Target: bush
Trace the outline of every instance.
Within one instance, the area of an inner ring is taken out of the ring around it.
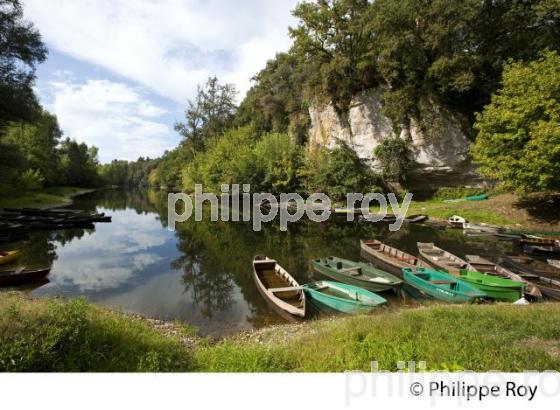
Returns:
[[[40,172],[37,170],[28,169],[20,176],[19,181],[18,187],[25,191],[33,191],[42,189],[44,185],[44,179]]]
[[[319,147],[310,148],[307,152],[303,168],[300,173],[305,180],[304,185],[308,193],[321,192],[329,195],[332,200],[338,201],[346,199],[346,193],[363,193],[376,192],[380,190],[378,186],[379,178],[371,169],[365,161],[358,157],[357,153],[343,141],[339,141],[338,145],[330,150]]]
[[[382,172],[383,177],[388,181],[399,182],[404,182],[411,162],[408,157],[408,147],[406,141],[398,137],[394,137],[392,138],[385,139],[374,149],[374,154],[381,164]]]

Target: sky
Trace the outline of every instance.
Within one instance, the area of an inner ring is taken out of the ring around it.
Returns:
[[[49,60],[38,67],[36,89],[43,106],[57,115],[65,135],[98,147],[100,161],[105,163],[115,159],[136,160],[139,156],[155,158],[178,145],[180,137],[173,129],[174,122],[182,120],[187,99],[193,98],[198,85],[214,74],[223,82],[236,84],[240,100],[251,86],[251,79],[278,51],[286,51],[291,44],[287,28],[296,24],[291,12],[299,0],[23,0],[26,18],[36,25],[49,49]]]

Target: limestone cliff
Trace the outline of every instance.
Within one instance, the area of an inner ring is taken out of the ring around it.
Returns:
[[[420,119],[424,124],[428,123],[432,126],[419,127],[419,119],[411,119],[409,127],[402,130],[400,137],[410,141],[410,156],[414,163],[411,173],[412,182],[428,187],[464,185],[479,185],[481,181],[475,172],[468,153],[471,141],[464,134],[459,118],[446,110],[433,104],[424,111],[427,118]],[[382,89],[372,89],[357,95],[352,102],[347,120],[340,117],[332,105],[314,106],[309,109],[311,120],[310,143],[333,147],[340,138],[353,147],[361,158],[370,160],[373,168],[377,167],[373,154],[375,147],[384,139],[394,136],[394,128],[390,120],[382,114]]]

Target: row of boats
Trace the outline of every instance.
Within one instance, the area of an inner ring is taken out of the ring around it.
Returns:
[[[361,240],[360,244],[363,258],[375,264],[352,261],[335,257],[316,259],[311,262],[314,270],[330,279],[301,285],[276,260],[263,256],[257,256],[253,261],[253,277],[261,294],[283,316],[306,317],[306,305],[310,304],[321,311],[351,313],[365,313],[388,301],[377,293],[398,292],[405,286],[413,288],[428,297],[451,303],[462,303],[493,300],[524,304],[545,297],[560,300],[560,270],[552,266],[546,270],[532,268],[533,259],[520,256],[509,256],[496,263],[477,255],[468,255],[465,260],[431,243],[418,243],[419,258],[376,240]]]

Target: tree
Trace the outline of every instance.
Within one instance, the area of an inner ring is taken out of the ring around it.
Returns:
[[[40,35],[33,25],[23,19],[23,9],[19,0],[0,0],[0,127],[9,121],[30,120],[37,111],[39,106],[32,88],[35,80],[35,68],[37,64],[43,62],[47,56],[47,50],[41,39]]]
[[[404,182],[407,171],[410,165],[410,161],[408,157],[408,147],[406,141],[398,137],[384,139],[375,149],[373,154],[379,161],[381,165],[383,177],[388,181],[393,182]]]
[[[230,125],[234,117],[236,109],[235,101],[237,93],[233,84],[226,84],[223,85],[219,83],[217,77],[210,77],[204,86],[198,86],[197,93],[194,101],[189,99],[187,108],[185,112],[186,123],[175,123],[175,130],[180,133],[191,146],[194,151],[204,149],[205,140],[209,137],[218,135],[224,132]]]
[[[65,185],[72,186],[77,186],[81,187],[94,186],[99,184],[98,165],[98,157],[97,159],[98,149],[95,147],[89,147],[84,143],[80,143],[67,137],[62,143],[60,148],[61,162],[61,172],[63,179]]]
[[[315,92],[329,98],[340,113],[347,113],[352,99],[356,93],[376,85],[378,80],[374,52],[374,34],[370,27],[371,15],[371,8],[368,0],[319,0],[315,2],[304,2],[299,4],[293,13],[301,22],[296,28],[290,28],[290,34],[294,41],[294,51],[301,61],[311,65],[316,74],[308,81]]]
[[[479,131],[476,141],[471,150],[475,161],[480,165],[479,172],[502,183],[505,187],[525,191],[547,191],[560,189],[560,57],[557,53],[549,51],[543,53],[539,59],[528,63],[518,62],[508,64],[504,71],[502,89],[493,96],[491,102],[478,117],[474,127]]]
[[[22,153],[25,157],[27,167],[36,171],[45,179],[45,184],[51,186],[59,183],[58,172],[59,168],[57,147],[63,134],[61,130],[56,116],[44,110],[40,109],[36,115],[36,119],[32,122],[26,123],[21,122],[17,123],[13,123],[5,129],[6,140],[14,144]]]

